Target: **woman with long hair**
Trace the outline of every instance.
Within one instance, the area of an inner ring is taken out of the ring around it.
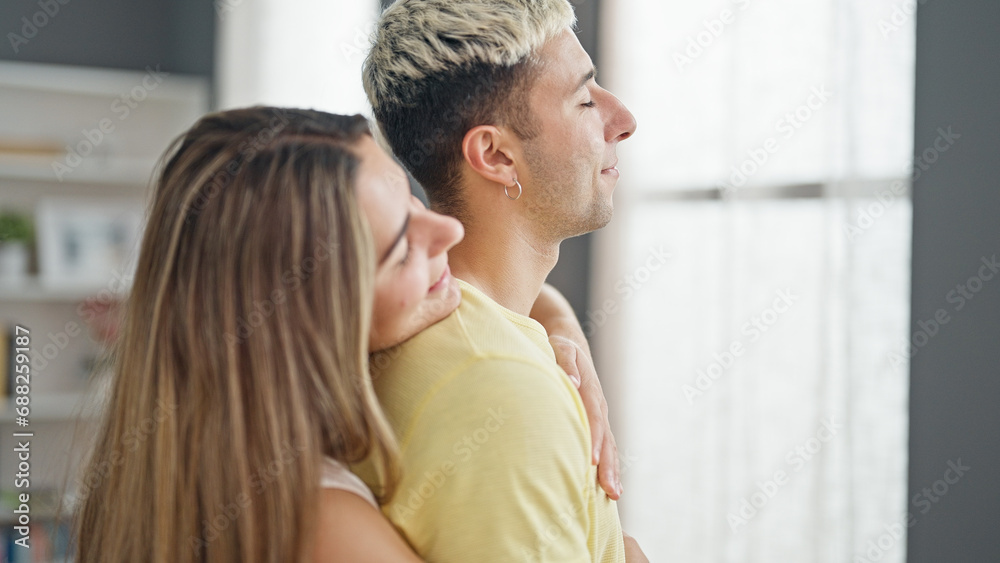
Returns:
[[[411,252],[427,257],[390,286],[376,286],[376,271],[387,257],[376,256],[373,232],[386,192],[378,186],[406,180],[400,168],[374,143],[365,120],[315,111],[260,107],[209,114],[179,138],[168,152],[157,180],[124,321],[114,352],[114,378],[99,436],[79,484],[75,537],[77,562],[283,562],[348,557],[350,552],[318,531],[336,516],[354,518],[367,537],[355,538],[371,561],[416,561],[416,557],[377,510],[376,499],[345,466],[372,457],[388,480],[382,497],[390,497],[397,468],[395,440],[373,393],[368,366],[369,352],[395,344],[452,313],[462,296],[447,272],[428,289],[425,276],[463,235],[460,223],[407,200],[408,218],[418,243],[392,247],[393,259],[405,264]],[[538,307],[565,324],[565,306],[545,291],[548,301]]]

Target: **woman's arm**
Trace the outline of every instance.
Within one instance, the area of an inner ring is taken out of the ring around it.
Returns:
[[[325,488],[321,490],[315,538],[313,539],[311,561],[318,563],[348,561],[362,563],[420,563],[421,561],[383,515],[365,500],[353,493],[341,489]]]
[[[586,336],[568,301],[552,285],[544,284],[529,315],[543,325],[550,337],[550,341],[559,364],[578,388],[589,419],[593,445],[592,462],[598,465],[598,480],[610,498],[617,500],[622,492],[616,442],[610,428],[607,404],[601,384],[595,369]]]
[[[637,542],[634,538],[623,532],[623,537],[625,548],[626,563],[649,563],[648,559],[639,546]]]

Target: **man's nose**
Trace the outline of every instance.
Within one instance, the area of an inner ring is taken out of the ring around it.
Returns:
[[[618,98],[609,92],[608,94],[611,98],[613,103],[613,112],[608,124],[606,137],[609,142],[614,140],[621,141],[630,137],[635,131],[637,124],[633,115]]]

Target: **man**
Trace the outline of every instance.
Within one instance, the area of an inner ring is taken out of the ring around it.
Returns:
[[[452,272],[461,280],[462,302],[456,312],[388,353],[392,361],[373,361],[376,391],[400,441],[403,473],[396,495],[383,511],[423,558],[436,561],[625,561],[625,550],[616,505],[600,490],[591,461],[588,422],[580,398],[557,365],[543,328],[527,316],[557,258],[560,241],[605,226],[612,216],[612,193],[618,179],[616,145],[633,133],[636,123],[626,107],[595,82],[595,67],[571,30],[576,18],[567,0],[400,0],[383,12],[364,70],[365,87],[382,133],[397,156],[423,186],[433,209],[461,219],[466,238],[449,253]],[[377,478],[362,469],[360,474],[378,491]]]

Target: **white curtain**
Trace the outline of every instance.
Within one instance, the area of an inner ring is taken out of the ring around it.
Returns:
[[[637,115],[636,137],[619,146],[621,178],[616,194],[616,217],[598,237],[592,301],[586,328],[593,336],[623,456],[625,496],[619,505],[626,531],[637,537],[652,561],[719,562],[901,562],[905,560],[908,367],[898,353],[908,331],[910,231],[909,185],[913,130],[914,2],[882,0],[749,0],[697,2],[650,0],[608,0],[604,2],[600,78]]]
[[[378,15],[378,0],[349,1],[298,0],[215,0],[219,39],[218,43],[217,108],[224,109],[259,104],[312,108],[343,114],[371,114],[361,83],[361,66],[368,49],[370,32]]]

